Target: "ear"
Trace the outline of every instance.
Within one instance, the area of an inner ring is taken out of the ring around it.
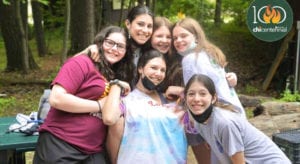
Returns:
[[[141,74],[143,73],[143,68],[141,67],[138,68],[138,73]]]
[[[125,21],[125,25],[128,31],[129,31],[131,23],[130,22],[127,18]]]
[[[212,98],[212,104],[215,104],[217,101],[217,95],[215,94]]]

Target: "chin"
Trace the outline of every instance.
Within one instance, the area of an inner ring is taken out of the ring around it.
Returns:
[[[138,40],[137,43],[141,45],[145,44],[147,41],[148,40]]]
[[[194,114],[198,115],[203,113],[205,111],[201,109],[194,109],[192,110],[191,108],[191,110],[193,113]]]

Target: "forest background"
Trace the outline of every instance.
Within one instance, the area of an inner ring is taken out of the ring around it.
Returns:
[[[102,28],[111,24],[122,26],[128,10],[138,4],[144,4],[150,7],[156,16],[165,16],[174,22],[185,16],[195,18],[203,27],[209,39],[223,50],[229,62],[226,69],[236,73],[238,77],[238,84],[236,88],[238,93],[256,96],[260,95],[280,98],[287,87],[287,80],[294,73],[296,40],[292,39],[289,43],[288,50],[272,79],[267,89],[262,89],[262,85],[275,59],[283,40],[272,42],[264,42],[252,36],[246,24],[247,12],[252,0],[170,0],[166,1],[154,0],[30,0],[0,0],[0,25],[1,29],[0,36],[0,116],[13,116],[17,113],[29,113],[37,110],[40,97],[44,89],[49,88],[49,85],[64,61],[69,57],[82,50],[91,44],[96,33]]]

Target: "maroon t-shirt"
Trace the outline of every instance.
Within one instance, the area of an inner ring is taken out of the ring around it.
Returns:
[[[107,127],[102,120],[97,117],[90,115],[90,113],[71,113],[62,111],[51,107],[51,108],[44,123],[40,128],[40,131],[47,131],[59,138],[76,147],[81,151],[86,154],[90,154],[100,152],[104,149],[104,143],[107,131]],[[65,88],[67,92],[81,98],[93,100],[98,100],[103,93],[105,89],[105,80],[96,68],[91,60],[88,56],[84,55],[79,55],[71,58],[63,65],[58,74],[54,80],[51,85],[58,84]]]

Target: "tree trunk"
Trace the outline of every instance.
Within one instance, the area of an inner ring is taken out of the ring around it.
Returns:
[[[121,26],[123,21],[123,17],[124,5],[124,1],[126,0],[121,0],[121,6],[120,13],[119,22],[119,26]]]
[[[71,13],[70,4],[70,0],[65,0],[66,5],[65,10],[65,28],[63,44],[63,52],[61,58],[61,63],[65,63],[63,62],[67,59],[68,49],[68,45],[70,29],[70,16],[71,18],[70,11]]]
[[[37,69],[39,68],[34,59],[33,56],[32,52],[29,45],[29,34],[28,17],[28,0],[21,0],[20,5],[20,12],[21,16],[22,24],[23,29],[25,38],[25,43],[24,43],[26,48],[25,59],[24,63],[25,62],[28,63],[28,69]]]
[[[41,3],[36,0],[32,0],[31,2],[33,18],[34,22],[35,34],[37,45],[38,51],[38,55],[41,57],[45,56],[47,54],[47,50],[45,40],[44,32],[42,23],[43,19],[43,18],[41,10]]]
[[[25,56],[26,58],[25,52],[27,52],[25,40],[25,33],[22,27],[22,22],[20,12],[20,5],[18,0],[12,0],[14,1],[10,1],[10,5],[5,5],[1,0],[0,5],[0,11],[1,29],[5,45],[6,51],[7,63],[5,71],[11,71],[24,70],[24,72],[28,72],[28,62],[25,62]]]
[[[221,12],[222,0],[216,0],[215,14],[214,21],[215,24],[218,28],[220,26],[222,22],[221,19]]]
[[[104,20],[103,7],[103,0],[95,0],[95,16],[96,24],[95,22],[96,26],[96,33],[97,33],[101,30],[104,23],[103,24]]]
[[[71,3],[71,48],[70,53],[73,54],[81,51],[87,47],[88,45],[92,43],[94,38],[95,32],[95,26],[94,5],[94,0],[72,0]]]

